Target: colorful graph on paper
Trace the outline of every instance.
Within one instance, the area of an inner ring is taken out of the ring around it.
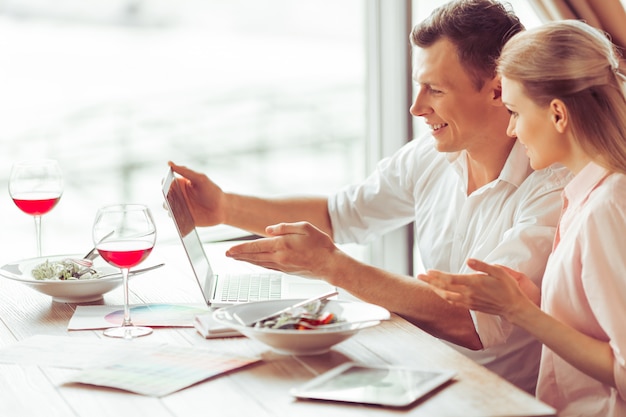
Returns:
[[[257,357],[249,357],[233,356],[195,347],[163,345],[152,351],[130,356],[105,366],[87,369],[72,377],[68,382],[95,385],[116,388],[148,396],[159,397],[167,395],[215,376],[246,366],[261,360]]]

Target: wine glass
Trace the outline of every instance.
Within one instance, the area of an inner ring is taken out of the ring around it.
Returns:
[[[138,204],[121,204],[102,207],[98,210],[93,227],[93,241],[101,257],[110,264],[121,269],[123,279],[124,301],[124,318],[121,326],[107,329],[104,333],[106,336],[130,339],[151,334],[153,329],[147,327],[133,326],[130,315],[128,281],[129,269],[137,265],[147,258],[155,245],[156,237],[156,228],[150,211],[146,206]]]
[[[61,170],[57,161],[50,159],[43,159],[39,160],[29,160],[16,163],[12,166],[9,182],[9,194],[19,209],[34,217],[36,234],[37,256],[42,257],[41,242],[41,216],[54,208],[60,199],[63,191],[63,179]]]

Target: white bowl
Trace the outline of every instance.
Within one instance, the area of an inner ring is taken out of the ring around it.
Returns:
[[[38,265],[43,263],[47,260],[51,262],[59,261],[66,258],[79,258],[83,255],[58,255],[27,259],[5,265],[0,268],[0,276],[17,281],[42,293],[52,296],[54,301],[69,303],[80,303],[100,300],[104,294],[118,287],[122,282],[121,274],[103,278],[76,280],[38,280],[32,277],[31,271]],[[99,257],[94,262],[94,269],[101,274],[113,273],[120,270],[112,267]]]
[[[236,330],[248,337],[259,341],[267,345],[280,354],[301,355],[313,355],[325,353],[333,346],[349,338],[362,329],[376,325],[390,317],[389,311],[376,305],[356,301],[334,300],[329,300],[323,310],[333,312],[343,324],[339,326],[332,325],[327,329],[322,328],[313,330],[297,330],[258,328],[243,325],[240,320],[247,322],[266,316],[301,301],[296,299],[288,300],[262,301],[242,304],[226,307],[217,310],[212,314],[215,320],[228,327]]]

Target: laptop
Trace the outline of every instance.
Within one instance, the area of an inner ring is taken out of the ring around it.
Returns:
[[[184,198],[180,187],[175,178],[173,171],[169,169],[162,186],[163,195],[171,216],[173,220],[194,274],[208,307],[221,307],[246,302],[279,299],[287,299],[308,298],[334,290],[334,287],[322,280],[304,278],[276,271],[250,265],[250,271],[240,272],[217,271],[213,269],[197,232],[192,214]]]

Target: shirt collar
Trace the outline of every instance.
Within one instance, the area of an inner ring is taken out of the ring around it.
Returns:
[[[607,169],[598,165],[593,162],[589,162],[566,186],[563,192],[570,205],[578,205],[582,203],[597,186],[609,173]]]
[[[532,171],[529,160],[524,147],[518,140],[516,140],[498,177],[498,180],[506,181],[517,187],[520,186]],[[459,174],[466,178],[467,176],[467,166],[466,159],[467,151],[463,151],[448,153],[446,155],[447,160],[453,165]]]

